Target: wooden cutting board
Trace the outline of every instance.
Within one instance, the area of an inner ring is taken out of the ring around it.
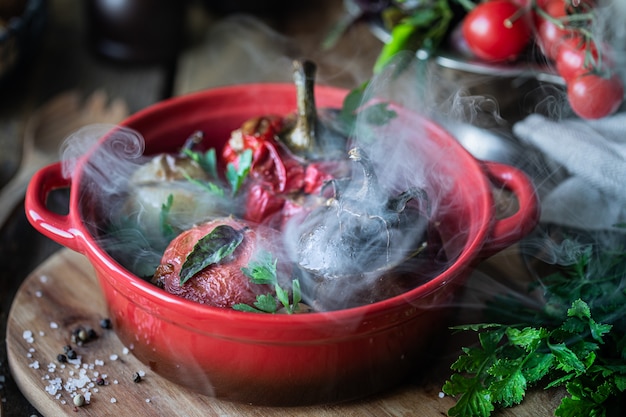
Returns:
[[[437,377],[432,381],[407,385],[378,396],[359,401],[340,404],[289,408],[257,407],[227,402],[194,393],[169,382],[152,372],[127,351],[112,330],[103,329],[100,325],[101,319],[106,318],[106,308],[93,269],[84,256],[63,248],[31,273],[23,283],[14,300],[7,323],[7,346],[9,362],[14,379],[28,400],[45,416],[109,416],[114,415],[169,416],[251,416],[258,417],[281,416],[305,417],[344,416],[416,416],[423,417],[447,415],[447,410],[454,405],[454,399],[440,394],[440,388],[446,376]],[[539,417],[552,415],[561,397],[556,392],[536,392],[529,396],[521,406],[499,412],[497,416]],[[71,341],[71,332],[79,327],[96,329],[97,338],[75,349],[81,365],[58,363],[57,357]],[[84,382],[83,388],[90,397],[88,404],[80,408],[74,406],[72,397]],[[135,373],[143,375],[140,382],[132,381]],[[98,376],[106,382],[98,386]]]

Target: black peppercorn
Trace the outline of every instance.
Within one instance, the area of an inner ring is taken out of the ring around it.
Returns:
[[[142,380],[142,379],[141,375],[137,372],[136,371],[133,375],[133,382],[138,383]]]
[[[87,332],[88,336],[88,339],[91,340],[97,339],[98,336],[94,329],[89,328]]]
[[[67,358],[66,355],[62,354],[58,354],[57,357],[58,362],[63,363],[67,362]]]
[[[108,318],[103,318],[100,322],[100,324],[101,328],[106,329],[110,329],[112,326],[111,320]]]
[[[72,349],[71,349],[66,352],[67,354],[67,358],[72,360],[77,358],[77,356],[76,352]]]

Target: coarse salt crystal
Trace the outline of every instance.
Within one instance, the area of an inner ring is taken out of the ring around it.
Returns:
[[[111,403],[116,403],[117,402],[116,398],[112,397],[110,400]]]
[[[68,363],[75,365],[76,368],[79,368],[82,362],[81,356],[77,356],[77,358],[75,359],[67,359]]]
[[[40,282],[44,283],[48,282],[48,277],[45,275],[41,275],[39,279],[40,279]]]
[[[39,369],[39,362],[36,360],[34,361],[28,365],[30,366],[28,367],[35,369]]]
[[[61,378],[56,378],[54,379],[49,381],[49,383],[45,388],[46,392],[47,392],[51,395],[56,395],[58,391],[62,389],[62,382]]]
[[[32,331],[28,330],[24,330],[22,335],[24,339],[28,339],[32,337],[33,335]]]
[[[128,355],[130,351],[129,350],[127,347],[124,347],[122,352],[123,352],[124,355]]]
[[[55,322],[50,322],[50,328],[53,329],[57,329],[59,327],[57,323]]]
[[[440,397],[438,398],[444,398],[445,394],[443,392],[439,392],[438,396]]]
[[[104,361],[102,360],[96,359],[94,362],[95,365],[98,366],[102,366],[104,365]]]
[[[109,358],[110,360],[114,361],[118,359],[118,355],[114,354],[111,354]]]
[[[35,293],[35,295],[37,298],[41,298],[43,295],[42,291],[41,290],[37,290]]]

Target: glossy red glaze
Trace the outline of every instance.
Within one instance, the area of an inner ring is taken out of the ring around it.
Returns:
[[[100,248],[85,220],[94,219],[99,196],[90,195],[80,171],[71,179],[62,178],[60,163],[51,165],[36,173],[28,187],[25,206],[28,218],[37,230],[61,244],[86,255],[94,267],[119,338],[138,358],[164,377],[204,394],[252,404],[295,405],[337,401],[361,397],[396,385],[417,372],[432,348],[438,344],[437,333],[446,331],[446,314],[457,291],[475,263],[520,239],[534,227],[538,218],[538,207],[534,189],[523,173],[509,166],[478,162],[439,126],[414,114],[402,112],[419,133],[414,144],[428,167],[424,172],[438,178],[432,185],[437,201],[436,221],[452,262],[448,268],[429,282],[398,296],[365,306],[326,313],[295,315],[263,315],[205,306],[168,294],[126,270]],[[251,116],[291,113],[295,108],[295,91],[292,85],[262,84],[219,88],[161,102],[130,117],[122,124],[140,131],[145,136],[147,153],[177,150],[188,135],[199,128],[206,132],[210,146],[221,148],[231,131]],[[496,220],[490,185],[493,181],[511,190],[519,201],[520,210],[506,219]],[[68,215],[54,213],[47,209],[45,201],[49,192],[58,187],[70,187],[70,206]],[[346,91],[327,87],[317,87],[316,99],[318,107],[340,107]]]

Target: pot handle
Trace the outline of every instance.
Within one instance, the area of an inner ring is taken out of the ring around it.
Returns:
[[[509,217],[495,220],[490,236],[481,250],[481,257],[485,258],[491,256],[523,238],[535,228],[539,221],[540,209],[538,199],[535,188],[526,174],[512,166],[491,161],[482,161],[484,172],[492,183],[505,188],[513,193],[519,202],[519,209]]]
[[[62,165],[60,161],[44,167],[35,173],[31,179],[26,191],[24,204],[27,219],[36,230],[56,242],[77,252],[82,252],[82,245],[75,227],[73,225],[72,216],[63,214],[56,213],[48,209],[46,204],[47,198],[52,190],[71,187],[71,179],[65,178],[62,174]]]

